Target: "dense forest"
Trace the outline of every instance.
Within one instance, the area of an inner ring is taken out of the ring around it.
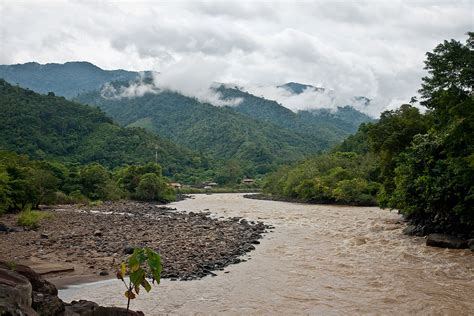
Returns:
[[[168,184],[168,180],[162,176],[162,169],[160,165],[153,163],[120,167],[112,171],[97,163],[93,163],[85,165],[73,164],[64,164],[59,162],[44,160],[31,160],[27,156],[5,151],[0,151],[0,214],[7,211],[22,210],[32,208],[36,208],[41,204],[55,204],[86,203],[99,200],[114,200],[126,198],[148,201],[168,202],[175,199],[175,192]]]
[[[395,110],[383,112],[378,122],[362,124],[356,134],[347,138],[344,142],[334,148],[333,153],[315,157],[290,168],[282,168],[267,178],[263,189],[269,194],[300,199],[311,202],[337,202],[347,204],[370,204],[377,201],[380,206],[399,210],[409,220],[423,228],[423,234],[442,231],[472,236],[474,229],[474,102],[473,98],[474,76],[474,33],[470,33],[465,44],[454,40],[446,41],[427,54],[425,65],[428,75],[424,77],[420,91],[422,105],[427,109],[423,114],[414,106],[406,104]]]
[[[80,95],[76,100],[81,103],[99,106],[104,111],[122,125],[132,127],[143,127],[186,147],[199,152],[208,154],[216,159],[233,160],[237,162],[245,174],[250,175],[264,174],[273,169],[278,164],[291,162],[301,159],[306,155],[320,151],[326,146],[322,139],[305,137],[294,132],[266,122],[258,121],[248,116],[238,113],[230,108],[213,106],[175,92],[165,91],[158,94],[146,94],[142,97],[113,99],[102,97],[99,91]],[[122,83],[114,83],[120,87]]]
[[[128,164],[144,164],[150,162],[158,162],[164,166],[164,174],[168,176],[172,175],[176,178],[181,179],[185,177],[191,181],[195,175],[201,175],[205,177],[205,172],[209,167],[210,161],[206,158],[174,144],[140,128],[124,128],[115,124],[98,109],[72,102],[51,93],[47,95],[41,95],[29,90],[8,84],[5,80],[0,80],[0,118],[2,122],[0,126],[0,149],[7,150],[28,155],[34,159],[50,159],[65,162],[86,164],[96,162],[111,168]]]
[[[127,81],[136,79],[140,73],[130,71],[120,70],[104,70],[88,62],[69,62],[62,64],[39,64],[35,62],[12,65],[0,65],[0,77],[12,84],[27,88],[39,93],[45,94],[52,91],[57,95],[69,98],[75,97],[80,93],[99,89],[105,83],[118,80]]]
[[[333,111],[326,108],[294,112],[274,101],[253,95],[242,90],[236,87],[232,88],[221,85],[215,89],[221,96],[225,100],[239,99],[241,102],[231,108],[236,111],[247,115],[260,121],[269,122],[278,126],[292,131],[307,138],[314,139],[320,139],[320,145],[321,149],[326,149],[338,143],[351,134],[355,133],[359,125],[362,123],[373,121],[373,119],[367,115],[356,110],[349,105],[342,106]],[[295,93],[302,92],[303,87],[311,87],[307,85],[302,85],[295,83],[289,83],[281,87],[291,87]]]

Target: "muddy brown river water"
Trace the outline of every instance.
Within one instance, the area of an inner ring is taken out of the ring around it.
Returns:
[[[195,281],[174,281],[164,280],[149,293],[141,294],[131,305],[132,309],[141,310],[147,315],[175,314],[184,315],[201,315],[216,314],[249,315],[261,314],[280,315],[306,314],[317,315],[391,314],[402,315],[410,314],[423,315],[474,315],[474,252],[467,250],[452,250],[427,247],[423,238],[409,237],[402,234],[403,225],[398,214],[374,207],[359,207],[315,205],[245,199],[241,194],[215,194],[211,195],[197,195],[193,198],[171,204],[179,210],[196,211],[208,210],[217,216],[240,216],[252,220],[260,220],[276,226],[246,258],[251,258],[246,262],[229,266],[215,277],[208,277]],[[102,305],[126,306],[126,300],[123,296],[123,287],[117,279],[87,284],[77,285],[60,291],[59,295],[65,301],[84,299],[92,300]]]

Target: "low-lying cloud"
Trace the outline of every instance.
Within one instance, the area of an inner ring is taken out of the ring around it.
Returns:
[[[451,1],[439,0],[413,1],[409,0],[391,1],[360,0],[356,1],[337,1],[327,0],[287,2],[283,1],[265,2],[245,1],[234,2],[206,1],[145,2],[59,1],[0,1],[0,64],[8,64],[35,61],[42,63],[87,60],[105,69],[153,70],[161,73],[155,79],[157,88],[161,86],[218,105],[226,104],[210,89],[213,82],[232,83],[276,100],[294,110],[316,107],[344,105],[354,96],[364,96],[372,100],[364,112],[374,115],[408,101],[419,89],[422,76],[425,53],[444,40],[453,38],[464,41],[466,32],[472,30],[474,2],[469,0]],[[326,88],[327,93],[317,94],[308,91],[298,96],[286,95],[273,87],[291,81],[306,83]],[[148,89],[151,93],[158,93],[155,88],[140,85],[121,92],[125,97],[139,95]]]

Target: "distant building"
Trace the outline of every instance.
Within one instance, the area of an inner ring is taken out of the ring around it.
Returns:
[[[215,187],[219,185],[215,182],[207,181],[206,181],[202,183],[202,186],[206,187],[204,186]]]
[[[255,180],[254,179],[246,178],[247,179],[243,179],[242,182],[244,184],[254,184],[255,182]]]
[[[182,187],[183,186],[179,183],[170,183],[170,186],[174,188],[175,189],[181,189]]]

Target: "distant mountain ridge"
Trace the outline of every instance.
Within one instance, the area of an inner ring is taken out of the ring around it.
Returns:
[[[76,100],[81,103],[98,106],[122,125],[143,127],[193,150],[207,153],[216,158],[229,160],[234,159],[244,162],[247,168],[254,168],[256,173],[265,173],[279,163],[295,161],[320,151],[328,146],[325,140],[321,138],[310,138],[272,123],[258,120],[229,107],[217,107],[210,104],[200,102],[196,99],[171,91],[164,91],[160,93],[149,93],[139,97],[132,98],[110,99],[104,98],[99,91],[81,94]]]
[[[368,122],[374,120],[369,116],[360,112],[350,106],[339,107],[335,110],[323,109],[317,109],[294,112],[274,101],[253,95],[247,92],[243,91],[237,87],[230,88],[224,84],[215,89],[221,95],[224,100],[237,99],[242,100],[238,105],[231,107],[236,111],[247,115],[255,119],[271,123],[293,131],[298,134],[313,138],[325,140],[325,149],[339,142],[350,134],[355,133],[361,123]]]
[[[0,77],[4,76],[6,80],[41,93],[50,92],[73,99],[78,102],[99,107],[122,126],[142,127],[183,146],[204,154],[210,154],[214,159],[237,160],[242,162],[249,174],[263,174],[274,168],[276,164],[291,162],[328,149],[356,131],[359,123],[373,120],[369,117],[351,107],[341,107],[333,111],[325,110],[302,111],[295,113],[277,102],[253,95],[238,88],[231,88],[227,85],[217,86],[216,90],[224,100],[237,98],[242,101],[236,106],[220,107],[201,102],[194,98],[168,90],[152,89],[154,93],[146,93],[139,96],[118,98],[106,98],[101,92],[102,87],[128,87],[132,83],[154,85],[151,78],[139,79],[140,73],[123,70],[105,70],[86,62],[71,62],[63,64],[45,64],[29,63],[21,65],[0,66]],[[324,89],[294,82],[290,82],[280,86],[299,94],[310,88],[323,93]]]
[[[0,77],[13,85],[17,84],[24,88],[28,88],[36,92],[44,94],[49,92],[53,92],[57,95],[69,98],[75,97],[80,93],[91,91],[99,89],[105,83],[113,81],[127,81],[136,79],[140,73],[121,69],[117,70],[104,70],[88,62],[67,62],[63,64],[52,63],[46,64],[41,64],[34,62],[12,65],[0,65]]]
[[[282,88],[292,93],[296,94],[300,94],[304,92],[306,90],[311,90],[320,92],[324,92],[325,90],[326,89],[320,87],[316,87],[312,85],[293,82],[289,82],[282,85],[277,86],[277,88]]]

